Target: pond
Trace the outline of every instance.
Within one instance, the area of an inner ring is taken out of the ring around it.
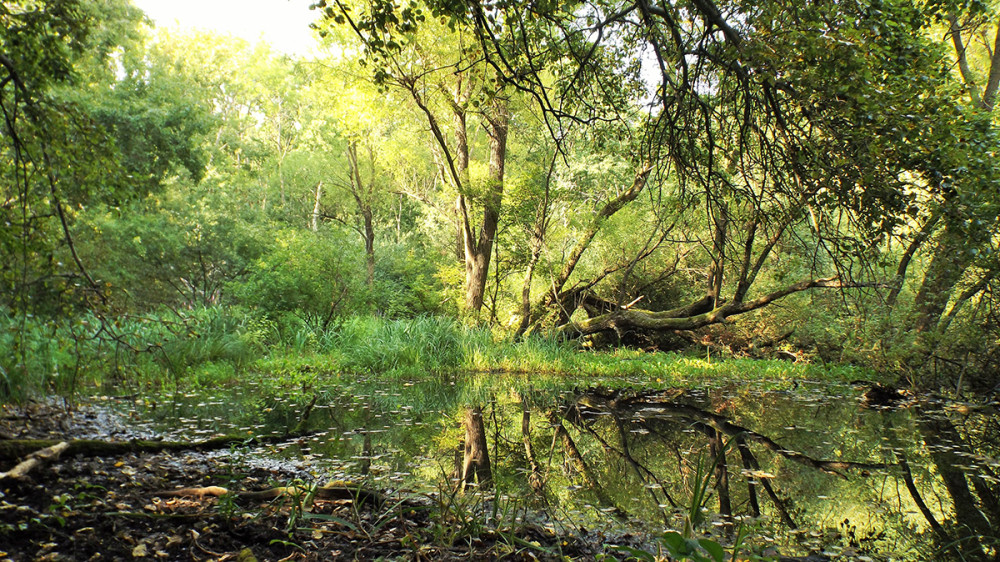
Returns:
[[[380,489],[457,501],[472,514],[498,520],[531,520],[556,530],[651,537],[695,523],[694,534],[730,545],[742,531],[756,553],[790,556],[815,554],[852,559],[927,559],[939,556],[943,547],[959,548],[970,558],[995,555],[1000,509],[997,501],[1000,434],[995,409],[882,392],[877,388],[800,382],[722,384],[702,390],[655,388],[636,382],[584,379],[534,386],[529,376],[516,381],[482,375],[468,375],[449,380],[384,381],[316,377],[294,392],[280,391],[266,381],[230,389],[167,393],[131,401],[106,401],[129,420],[128,433],[194,441],[221,434],[251,437],[285,435],[305,418],[306,436],[264,445],[243,445],[216,453],[235,465],[295,467],[306,478],[365,482]],[[488,472],[477,477],[468,470],[468,443],[483,437],[489,462]],[[466,474],[472,492],[455,493]]]

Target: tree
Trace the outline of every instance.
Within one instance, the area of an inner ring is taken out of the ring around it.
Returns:
[[[443,27],[423,34],[421,40],[414,37],[408,49],[402,51],[397,43],[391,50],[383,50],[384,40],[377,30],[369,30],[368,18],[379,18],[377,13],[352,14],[348,6],[338,2],[335,8],[320,4],[335,24],[349,24],[373,63],[375,83],[400,89],[408,94],[414,104],[424,116],[433,138],[437,162],[443,180],[455,190],[455,224],[465,270],[465,307],[477,315],[482,305],[501,212],[510,115],[507,95],[478,64],[476,52],[464,45],[461,34],[442,35]],[[487,171],[483,180],[475,181],[470,171],[470,143],[468,125],[470,113],[478,117],[487,138]],[[473,217],[476,212],[482,213],[478,225]]]
[[[994,257],[997,218],[1000,214],[1000,178],[993,155],[1000,142],[993,125],[996,99],[1000,83],[1000,54],[996,51],[1000,38],[985,6],[973,3],[968,9],[944,4],[935,15],[945,22],[963,87],[967,95],[965,106],[950,112],[959,133],[957,146],[944,145],[938,157],[940,170],[937,180],[942,187],[932,202],[935,208],[914,243],[918,245],[930,240],[929,233],[938,232],[932,241],[931,257],[915,298],[915,330],[921,333],[942,331],[941,318],[951,304],[950,317],[966,302],[985,289],[997,274],[998,266]],[[978,56],[985,59],[978,65],[985,70],[986,77],[983,81],[970,62]],[[975,275],[979,277],[963,288],[962,280]],[[991,49],[988,29],[992,25],[994,38]],[[904,263],[899,272],[907,271]]]
[[[395,111],[400,100],[389,92],[379,92],[373,84],[362,77],[352,61],[331,61],[329,66],[324,67],[309,95],[313,109],[310,123],[306,125],[306,149],[323,154],[332,166],[327,175],[317,182],[316,212],[318,217],[323,199],[319,191],[321,182],[340,191],[346,198],[334,199],[323,206],[323,214],[330,216],[355,230],[362,238],[366,260],[367,284],[370,290],[375,283],[376,254],[375,250],[377,214],[386,212],[392,189],[397,185],[393,170],[405,167],[406,153],[405,144],[412,140],[402,113]]]
[[[615,304],[591,318],[564,325],[564,333],[695,330],[762,307],[796,293],[820,287],[853,288],[886,285],[877,272],[874,247],[922,212],[918,198],[947,193],[953,176],[980,177],[979,186],[991,186],[996,173],[986,161],[974,170],[963,163],[970,142],[990,144],[956,108],[957,95],[941,48],[923,33],[931,21],[931,9],[905,1],[789,6],[771,3],[692,1],[674,4],[589,2],[564,4],[428,2],[425,8],[376,0],[356,15],[341,4],[327,10],[328,17],[348,23],[365,39],[366,57],[378,72],[391,73],[416,36],[439,18],[475,35],[477,56],[505,88],[532,96],[556,142],[573,126],[595,130],[613,123],[637,151],[636,192],[650,181],[677,206],[652,211],[681,217],[691,244],[677,244],[676,256],[692,250],[706,267],[690,300],[668,310],[643,310]],[[776,283],[766,273],[778,258],[791,253],[806,261],[801,279]],[[577,292],[557,290],[544,304],[571,312],[586,300]],[[578,253],[572,251],[564,262],[569,273],[556,278],[560,283],[572,275]],[[930,284],[943,289],[952,282],[943,279]]]
[[[77,296],[80,285],[98,298],[104,299],[102,286],[89,274],[75,247],[72,230],[76,208],[129,196],[126,171],[120,164],[122,158],[93,105],[68,93],[71,84],[85,91],[90,84],[80,82],[81,73],[90,77],[105,74],[115,49],[135,39],[142,14],[125,2],[95,2],[70,0],[65,2],[4,2],[0,11],[0,68],[0,102],[4,119],[2,170],[5,180],[0,194],[1,252],[12,259],[5,259],[2,271],[3,305],[22,310],[50,310],[67,303],[60,297],[68,293]],[[64,250],[75,266],[75,272],[66,270],[62,264]]]

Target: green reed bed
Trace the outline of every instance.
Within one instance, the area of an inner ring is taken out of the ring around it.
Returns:
[[[870,371],[852,366],[650,352],[626,349],[601,351],[583,350],[577,342],[534,336],[517,341],[483,327],[465,325],[451,318],[430,316],[402,319],[362,316],[339,318],[328,322],[291,315],[274,319],[238,309],[208,308],[106,318],[89,315],[59,321],[0,314],[0,402],[20,401],[34,395],[56,394],[67,395],[98,388],[103,392],[126,391],[136,386],[186,388],[239,382],[247,378],[272,378],[274,384],[306,385],[322,375],[359,376],[390,380],[435,378],[448,381],[482,379],[484,385],[506,381],[515,388],[559,387],[568,379],[599,384],[639,384],[652,387],[714,384],[720,381],[791,381],[804,379],[837,382],[876,378]]]

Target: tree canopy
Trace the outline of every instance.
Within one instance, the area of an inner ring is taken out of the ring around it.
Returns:
[[[871,0],[833,3],[589,1],[572,2],[335,0],[316,3],[317,57],[297,60],[233,38],[153,30],[128,2],[78,0],[71,2],[4,2],[2,46],[5,174],[3,230],[5,308],[14,311],[103,306],[118,312],[162,306],[238,306],[271,316],[293,314],[327,329],[336,318],[356,314],[455,314],[522,337],[531,333],[661,349],[726,341],[735,351],[794,335],[796,344],[835,359],[860,357],[866,344],[848,345],[834,334],[866,326],[863,333],[909,358],[886,362],[909,365],[978,348],[983,365],[998,359],[987,349],[996,334],[997,225],[1000,209],[995,102],[1000,78],[995,5],[982,2]]]

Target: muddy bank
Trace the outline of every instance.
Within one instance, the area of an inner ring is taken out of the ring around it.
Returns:
[[[310,492],[320,484],[308,471],[287,463],[254,463],[244,450],[128,454],[110,457],[67,456],[33,470],[26,478],[0,481],[0,560],[306,560],[399,558],[423,560],[514,559],[592,559],[605,550],[603,537],[592,534],[555,534],[541,526],[528,524],[516,530],[492,528],[480,521],[482,514],[448,505],[442,498],[400,490],[378,489],[380,501],[361,501],[356,497],[328,497]],[[104,438],[111,441],[155,437],[130,433],[127,424],[102,408],[90,406],[69,411],[54,404],[34,404],[30,408],[4,411],[0,432],[6,438],[82,439]],[[207,486],[223,487],[235,493],[222,496],[204,495],[169,496],[164,491]],[[238,493],[266,490],[295,483],[294,491],[265,500]],[[9,460],[0,470],[10,470]]]

